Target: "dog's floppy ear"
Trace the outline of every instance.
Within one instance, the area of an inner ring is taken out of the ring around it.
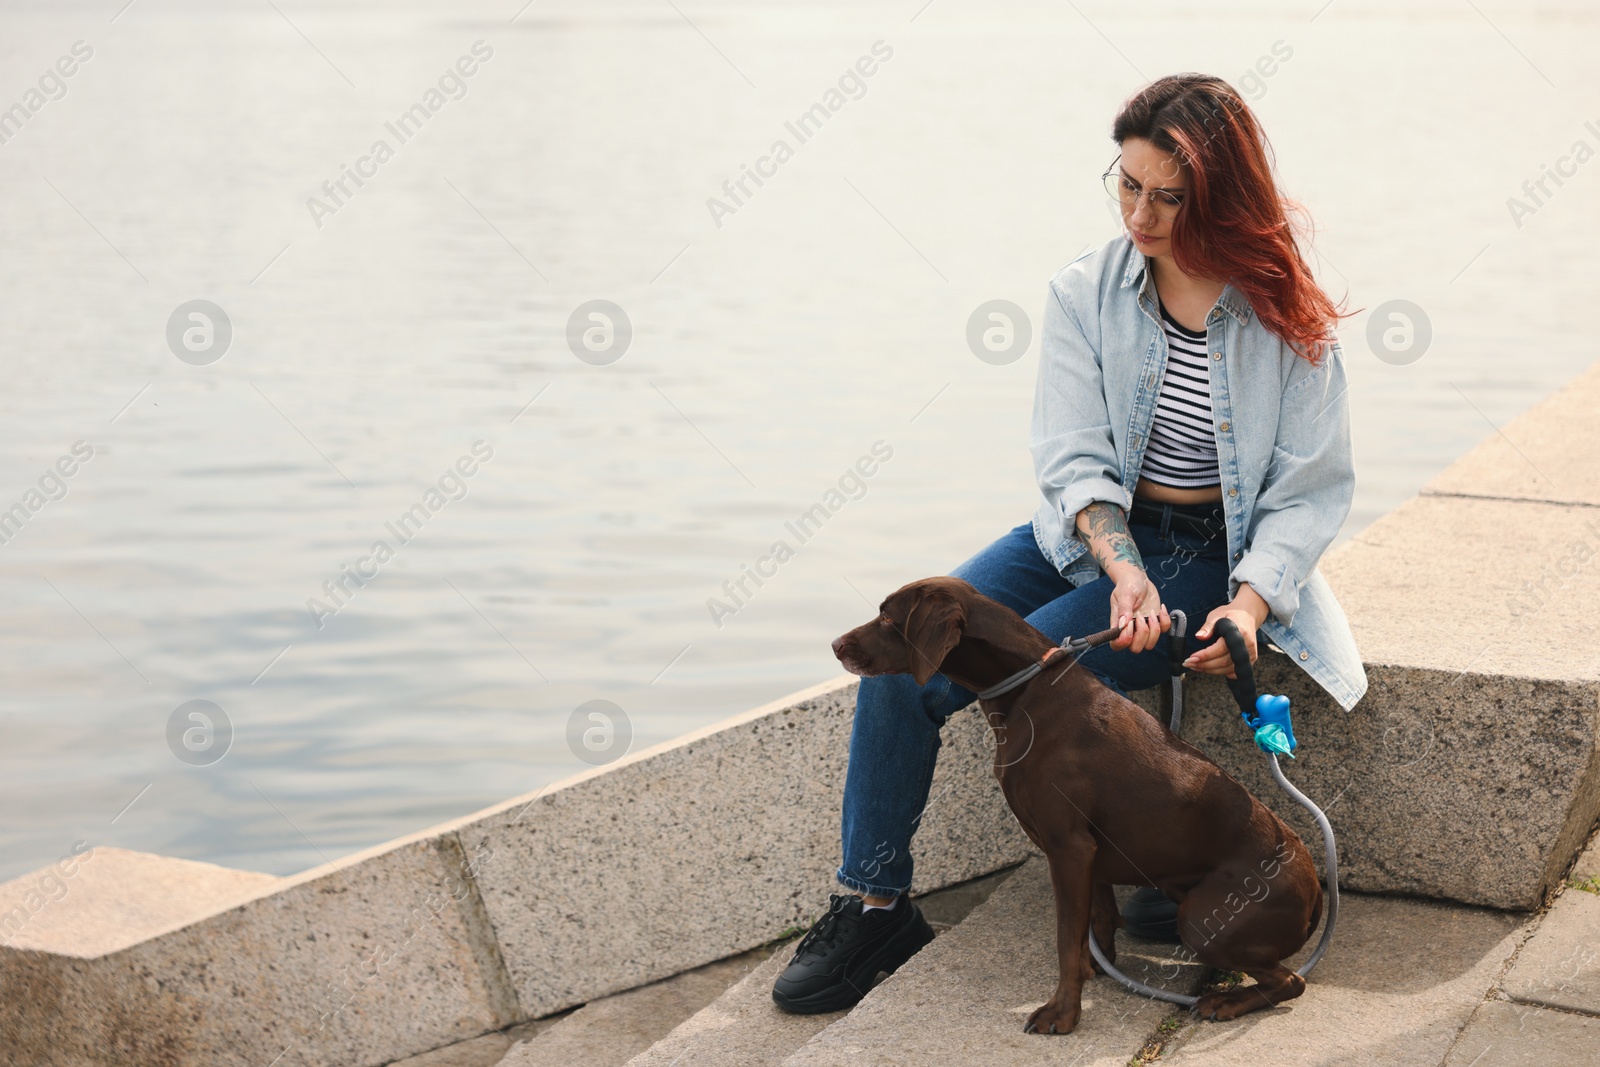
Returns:
[[[911,673],[918,686],[924,685],[939,668],[945,657],[960,640],[966,619],[965,607],[955,598],[944,592],[931,592],[923,595],[914,603],[908,615],[905,636],[910,647]]]

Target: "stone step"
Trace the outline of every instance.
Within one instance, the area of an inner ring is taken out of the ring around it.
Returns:
[[[768,951],[755,950],[590,1002],[574,1010],[488,1034],[392,1063],[393,1067],[619,1067],[701,1009],[766,958]]]
[[[1346,893],[1333,943],[1302,998],[1234,1024],[1186,1024],[1175,1034],[1161,1063],[1175,1067],[1210,1067],[1253,1062],[1330,1065],[1381,1063],[1398,1067],[1496,1067],[1594,1062],[1600,1031],[1600,853],[1600,839],[1591,842],[1567,878],[1565,891],[1544,914],[1533,915]]]
[[[1341,895],[1341,909],[1333,941],[1301,997],[1228,1023],[1198,1022],[1186,1015],[1161,1058],[1162,1067],[1234,1067],[1240,1063],[1327,1067],[1381,1064],[1385,1067],[1438,1067],[1489,992],[1534,921],[1531,916],[1475,907],[1348,893]],[[1297,967],[1309,953],[1309,946],[1291,962]]]
[[[1442,1067],[1546,1067],[1560,1065],[1594,1063],[1600,1054],[1600,1019],[1493,999],[1480,1006],[1452,1049]]]
[[[564,1015],[547,1020],[536,1020],[500,1031],[496,1031],[417,1055],[394,1061],[384,1067],[495,1067],[514,1044],[558,1022]]]
[[[1184,1011],[1128,993],[1099,977],[1086,989],[1084,1018],[1075,1034],[1058,1038],[1020,1034],[1022,1020],[1054,983],[1053,900],[1043,862],[1032,860],[961,927],[946,933],[848,1013],[796,1018],[777,1011],[769,1000],[772,982],[789,958],[786,945],[706,1008],[626,1067],[766,1067],[973,1062],[998,1065],[1071,1063],[1112,1067],[1159,1058],[1174,1067],[1206,1067],[1259,1062],[1302,1067],[1380,1063],[1402,1067],[1494,1067],[1511,1064],[1588,1062],[1600,1031],[1600,843],[1597,837],[1570,873],[1563,896],[1543,915],[1345,893],[1336,941],[1301,999],[1232,1023],[1197,1022]],[[1201,981],[1200,969],[1180,962],[1185,950],[1119,939],[1119,964],[1148,983],[1193,992]],[[985,880],[923,898],[921,904],[936,924],[947,929],[983,898]]]
[[[499,1067],[621,1067],[673,1031],[676,1026],[700,1013],[731,986],[739,984],[764,962],[770,952],[758,949],[659,981],[587,1003],[537,1035],[513,1045],[498,1063]]]
[[[1452,1048],[1443,1067],[1509,1067],[1527,1064],[1573,1064],[1595,1062],[1600,1044],[1600,839],[1592,840],[1567,878],[1564,891],[1538,922],[1531,937],[1521,946],[1493,998],[1480,1005]]]
[[[1132,993],[1102,975],[1086,985],[1083,1017],[1073,1035],[1024,1034],[1026,1017],[1049,996],[1057,981],[1053,895],[1044,861],[1033,857],[963,923],[934,942],[868,994],[859,1005],[781,1062],[786,1067],[887,1067],[953,1063],[981,1063],[988,1067],[1061,1067],[1122,1067],[1162,1032],[1179,1008]],[[1204,968],[1185,961],[1183,947],[1140,942],[1118,935],[1118,966],[1131,976],[1153,986],[1192,994],[1201,984]]]
[[[805,1016],[790,1015],[778,1009],[771,999],[772,984],[792,957],[792,942],[779,947],[735,985],[642,1054],[627,1062],[627,1067],[773,1067],[829,1025],[844,1016],[843,1012]],[[925,916],[943,938],[1013,873],[1008,870],[932,893],[917,900]]]
[[[781,946],[737,984],[648,1049],[627,1062],[627,1067],[744,1067],[771,1067],[845,1013],[801,1016],[784,1013],[770,999],[773,982],[789,961],[793,944]]]
[[[1519,952],[1501,987],[1510,999],[1542,1007],[1600,1016],[1600,837],[1596,839],[1580,857],[1569,876],[1566,887],[1537,926],[1537,930]]]

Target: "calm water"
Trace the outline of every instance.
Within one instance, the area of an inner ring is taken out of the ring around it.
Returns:
[[[1238,79],[1269,56],[1249,85],[1291,191],[1315,211],[1324,283],[1362,309],[1409,299],[1432,321],[1432,347],[1407,366],[1381,362],[1365,343],[1366,313],[1345,324],[1360,482],[1347,537],[1592,360],[1600,162],[1588,162],[1519,221],[1505,201],[1583,140],[1600,149],[1596,14],[1584,7],[1439,4],[1277,3],[1196,13],[1181,5],[897,3],[638,3],[277,4],[10,4],[0,16],[0,108],[22,101],[61,57],[88,50],[0,150],[1,509],[58,487],[0,555],[0,879],[52,861],[78,838],[285,874],[583,770],[567,739],[570,715],[591,699],[623,708],[637,749],[837,674],[827,643],[902,581],[944,571],[1032,513],[1026,434],[1038,345],[1009,365],[983,363],[966,347],[966,319],[982,301],[1010,299],[1036,318],[1050,274],[1114,227],[1097,179],[1115,153],[1105,133],[1117,102],[1149,76],[1195,68]],[[876,443],[892,454],[734,616],[714,622],[706,601],[755,562]],[[622,359],[594,366],[568,349],[568,316],[594,298],[622,306],[633,330]],[[209,766],[182,763],[167,742],[174,708],[210,700],[232,721],[231,749]],[[195,298],[221,306],[233,333],[221,360],[192,366],[168,348],[167,319]],[[881,42],[871,77],[845,80],[837,112],[803,144],[786,129]],[[717,220],[706,204],[785,138],[794,152],[780,166]],[[309,605],[348,565],[378,572],[319,626]],[[430,501],[440,505],[403,545],[385,524]],[[46,472],[80,440],[93,455],[59,483]],[[427,123],[404,140],[387,128],[420,101]],[[369,175],[334,199],[321,190],[349,167]],[[381,539],[394,556],[362,563]]]

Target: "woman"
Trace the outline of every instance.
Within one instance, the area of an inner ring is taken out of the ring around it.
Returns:
[[[1197,672],[1231,676],[1231,660],[1213,628],[1224,616],[1237,623],[1254,662],[1263,633],[1347,710],[1365,693],[1366,679],[1347,621],[1315,565],[1349,512],[1353,478],[1342,354],[1332,332],[1341,312],[1313,281],[1286,217],[1295,208],[1275,190],[1267,142],[1245,102],[1221,79],[1188,73],[1154,82],[1125,103],[1112,128],[1121,154],[1104,177],[1128,232],[1058,272],[1046,301],[1030,446],[1043,498],[1035,515],[953,571],[1057,641],[1105,629],[1107,616],[1122,633],[1079,661],[1117,691],[1157,686],[1167,678],[1165,647],[1173,607],[1202,622],[1190,631],[1199,647],[1184,663]],[[909,844],[927,800],[943,722],[975,696],[937,674],[922,688],[905,674],[861,679],[844,798],[842,884],[853,892],[835,897],[773,989],[778,1005],[795,1012],[837,1011],[861,998],[877,971],[892,971],[933,936],[907,895],[913,877]],[[1176,905],[1154,889],[1141,889],[1125,913],[1133,933],[1176,941]]]

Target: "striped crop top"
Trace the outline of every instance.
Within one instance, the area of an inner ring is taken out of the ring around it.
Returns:
[[[1202,488],[1220,485],[1217,446],[1212,416],[1206,332],[1194,332],[1178,324],[1162,306],[1161,313],[1168,349],[1167,365],[1140,474],[1153,483],[1180,488]]]

